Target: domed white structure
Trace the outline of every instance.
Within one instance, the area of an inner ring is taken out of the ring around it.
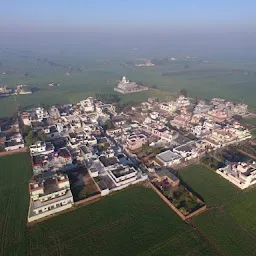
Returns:
[[[148,90],[148,87],[138,85],[134,82],[130,82],[124,75],[121,81],[120,80],[115,89],[114,90],[123,94],[131,93],[136,92]]]

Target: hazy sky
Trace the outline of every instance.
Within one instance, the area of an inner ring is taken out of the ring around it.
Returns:
[[[34,0],[10,0],[6,1],[1,1],[0,18],[0,23],[3,26],[18,25],[37,26],[35,25],[54,26],[76,25],[83,26],[111,26],[148,26],[152,25],[159,26],[199,26],[212,25],[232,25],[236,26],[251,25],[256,23],[256,0],[172,0],[73,0],[44,0],[40,1]]]
[[[18,45],[24,47],[41,46],[49,49],[61,47],[74,48],[78,46],[97,49],[107,47],[113,50],[138,48],[152,53],[154,49],[162,49],[168,52],[190,52],[210,54],[221,54],[229,52],[233,55],[245,54],[249,56],[256,51],[256,0],[73,0],[8,0],[1,1],[0,14],[0,44],[10,46]]]

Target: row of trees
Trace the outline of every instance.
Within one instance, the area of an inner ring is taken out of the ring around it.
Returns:
[[[116,94],[108,93],[96,93],[95,95],[96,99],[101,101],[105,103],[116,103],[120,102],[121,98]]]

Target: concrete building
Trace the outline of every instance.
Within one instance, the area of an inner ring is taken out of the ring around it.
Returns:
[[[191,160],[189,159],[196,158],[198,156],[198,152],[197,143],[193,141],[191,141],[187,143],[177,147],[173,149],[173,152],[176,153],[181,156],[186,160]]]
[[[38,175],[49,170],[49,171],[56,172],[60,170],[63,171],[70,170],[75,168],[78,166],[75,164],[73,164],[73,160],[72,156],[70,152],[67,148],[63,147],[65,148],[61,148],[56,152],[52,152],[44,154],[38,154],[31,156],[31,159],[33,171],[34,175]]]
[[[29,184],[30,202],[29,210],[28,215],[28,222],[31,222],[59,212],[67,209],[72,207],[73,203],[73,197],[70,189],[70,185],[69,180],[67,175],[61,174],[49,174],[37,179]]]
[[[83,110],[85,112],[91,112],[95,111],[94,99],[91,97],[90,97],[85,100],[79,102],[81,110]]]
[[[49,110],[49,114],[50,118],[55,119],[56,120],[60,118],[60,113],[58,109],[59,108],[57,108],[54,106],[52,106]]]
[[[38,108],[36,108],[36,112],[37,120],[40,122],[44,121],[42,120],[45,119],[49,118],[49,116],[48,112],[44,109],[40,107]]]
[[[16,134],[12,136],[7,140],[5,142],[5,149],[6,151],[10,151],[20,149],[25,147],[24,141],[21,134],[19,133]]]
[[[31,156],[32,155],[43,154],[53,153],[54,151],[54,147],[52,143],[43,141],[38,141],[36,144],[32,145],[29,147],[30,151]]]
[[[131,81],[127,80],[125,76],[124,76],[120,82],[119,81],[117,85],[114,89],[114,91],[116,91],[120,93],[125,94],[137,92],[144,91],[148,90],[148,87],[139,85],[134,82],[129,82]]]
[[[216,172],[223,177],[241,189],[245,189],[255,184],[256,184],[256,163],[252,164],[241,162],[239,162],[234,164],[230,164],[223,168],[218,169]]]
[[[160,164],[162,166],[170,166],[175,164],[179,164],[181,159],[181,156],[176,153],[173,152],[169,150],[166,151],[161,153],[156,156],[156,162]]]
[[[133,182],[137,179],[137,172],[134,168],[126,167],[120,165],[120,166],[115,167],[115,166],[112,167],[107,170],[108,174],[108,175],[112,181],[115,185],[117,187],[129,184]]]
[[[146,135],[142,134],[131,134],[131,135],[127,137],[126,141],[126,145],[128,149],[132,151],[135,150],[139,149],[140,148],[145,144],[146,144],[148,140]]]

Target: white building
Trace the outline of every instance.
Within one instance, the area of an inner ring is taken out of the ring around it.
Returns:
[[[51,142],[38,141],[36,144],[32,145],[29,147],[30,151],[31,156],[32,155],[41,154],[46,154],[54,152],[54,147]]]
[[[175,103],[177,107],[182,108],[182,107],[186,107],[190,105],[190,100],[184,96],[182,94],[176,101]]]
[[[45,119],[49,118],[49,116],[48,112],[44,109],[40,107],[38,108],[36,108],[36,115],[39,122],[43,121],[43,119]]]
[[[216,172],[223,177],[241,189],[245,189],[252,185],[256,184],[256,165],[254,164],[250,164],[242,162],[240,162],[233,164],[229,164],[229,165],[223,168],[218,169]]]
[[[124,94],[148,90],[148,87],[139,85],[134,82],[129,82],[131,81],[127,80],[125,76],[124,76],[120,82],[117,85],[114,89],[114,91],[120,92],[120,93]]]
[[[108,169],[108,175],[112,181],[115,185],[117,187],[129,184],[135,181],[136,181],[138,172],[132,167],[132,168],[125,166],[127,167],[125,167],[121,165],[117,167],[114,166]]]
[[[31,222],[59,212],[67,209],[72,207],[73,203],[73,197],[70,188],[70,184],[67,175],[61,174],[56,174],[43,178],[42,178],[29,184],[30,200],[30,205],[28,215],[28,222]]]
[[[157,163],[158,163],[163,166],[170,166],[175,164],[179,164],[181,159],[181,156],[176,153],[173,152],[169,150],[166,151],[161,153],[156,156],[156,159]]]
[[[21,134],[20,133],[16,133],[18,134],[13,135],[9,140],[5,142],[5,149],[6,151],[10,151],[20,149],[25,147],[24,142],[24,141]]]
[[[85,100],[79,102],[81,110],[83,110],[85,112],[93,112],[95,110],[94,99],[91,97],[90,97]]]

